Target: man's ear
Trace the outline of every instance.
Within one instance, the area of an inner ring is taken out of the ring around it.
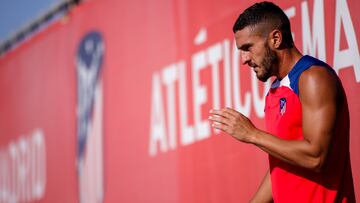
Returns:
[[[275,49],[277,49],[281,46],[282,40],[282,32],[281,34],[280,30],[277,29],[273,30],[273,31],[269,33],[269,37],[271,46]]]

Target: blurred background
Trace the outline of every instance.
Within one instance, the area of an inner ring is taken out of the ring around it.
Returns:
[[[33,2],[17,0],[12,1],[8,0],[1,0],[1,8],[0,17],[1,21],[0,36],[0,40],[3,42],[13,34],[14,34],[24,26],[32,22],[35,18],[39,17],[50,10],[50,8],[63,1],[60,0],[41,0]]]
[[[40,0],[34,1],[0,0],[0,112],[0,202],[87,202],[247,202],[257,188],[268,167],[267,155],[255,147],[238,142],[229,136],[211,129],[208,120],[208,112],[211,108],[232,107],[250,117],[258,128],[264,129],[264,99],[271,82],[261,83],[251,71],[240,63],[240,56],[233,39],[232,26],[239,14],[246,8],[256,2],[252,0],[75,0]],[[351,123],[350,152],[357,201],[360,201],[360,77],[360,16],[356,13],[360,6],[360,2],[356,0],[274,0],[289,16],[296,45],[303,53],[318,57],[334,67],[342,82],[348,97]]]

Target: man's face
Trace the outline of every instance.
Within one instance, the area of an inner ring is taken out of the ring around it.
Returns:
[[[258,34],[248,27],[243,28],[245,29],[240,30],[235,33],[235,38],[236,44],[239,50],[241,50],[241,56],[243,64],[247,64],[252,67],[256,75],[259,80],[265,82],[269,77],[273,76],[275,71],[274,68],[276,68],[277,58],[275,51],[271,50],[267,42],[267,38]]]

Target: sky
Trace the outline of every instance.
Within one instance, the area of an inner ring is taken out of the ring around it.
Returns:
[[[16,32],[21,28],[44,13],[55,5],[63,0],[0,0],[0,43],[9,38],[12,34]]]

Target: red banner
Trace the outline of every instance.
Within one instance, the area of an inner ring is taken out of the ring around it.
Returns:
[[[136,0],[119,1],[113,0],[102,1],[88,0],[74,8],[69,15],[54,23],[0,58],[0,90],[3,96],[0,101],[0,202],[246,202],[256,190],[268,167],[267,155],[256,147],[239,142],[227,135],[213,130],[207,118],[209,109],[230,106],[250,117],[257,127],[264,129],[264,97],[271,82],[259,83],[251,71],[240,63],[239,53],[235,46],[231,28],[238,15],[256,1],[190,1],[178,0],[153,2]],[[360,56],[359,52],[360,36],[360,16],[356,13],[360,6],[360,2],[355,0],[333,0],[285,1],[275,1],[289,16],[296,45],[303,53],[318,57],[333,66],[343,82],[349,103],[351,123],[350,152],[357,200],[360,201],[360,124]]]

